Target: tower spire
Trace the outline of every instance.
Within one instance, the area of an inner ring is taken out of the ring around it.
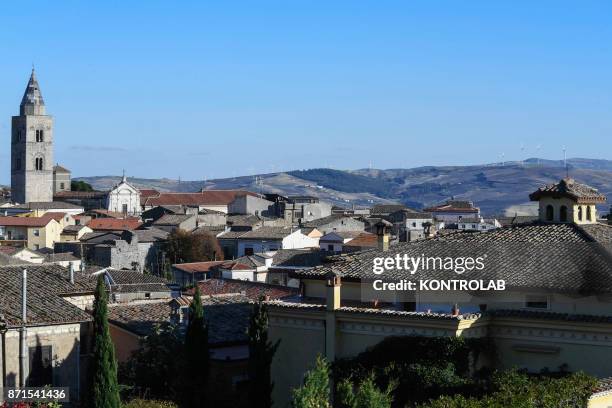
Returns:
[[[26,87],[20,106],[20,115],[46,115],[45,106],[44,102],[36,76],[35,70],[33,64],[30,78]]]

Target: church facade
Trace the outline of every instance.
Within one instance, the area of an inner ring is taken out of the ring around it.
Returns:
[[[12,201],[17,203],[40,202],[53,202],[53,117],[46,114],[46,109],[39,85],[33,69],[21,102],[19,116],[12,116],[11,147],[11,189]]]

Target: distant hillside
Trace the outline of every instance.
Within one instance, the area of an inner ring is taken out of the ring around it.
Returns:
[[[528,195],[538,187],[556,181],[565,176],[563,161],[554,161],[533,158],[520,162],[511,162],[486,165],[462,166],[431,166],[406,169],[364,169],[349,171],[326,169],[315,169],[257,175],[261,181],[258,185],[254,176],[248,176],[211,180],[206,183],[205,189],[243,189],[292,195],[313,195],[343,206],[358,205],[369,205],[376,203],[402,202],[411,207],[420,208],[439,203],[451,198],[473,200],[487,214],[495,214],[533,211],[533,205],[529,203]],[[612,161],[576,158],[567,160],[570,176],[595,187],[612,199]],[[204,187],[204,181],[181,181],[166,179],[129,179],[139,187],[155,188],[164,191],[198,191]],[[97,189],[107,189],[119,181],[121,177],[111,176],[78,178],[90,183]]]

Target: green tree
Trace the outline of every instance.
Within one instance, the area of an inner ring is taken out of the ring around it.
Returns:
[[[185,358],[186,368],[185,372],[186,376],[185,383],[188,387],[184,395],[186,407],[199,408],[204,407],[206,394],[205,390],[207,385],[209,365],[208,328],[204,318],[204,314],[199,287],[197,285],[189,310],[189,319],[185,337]]]
[[[272,392],[274,385],[271,379],[271,363],[280,341],[273,344],[268,340],[268,313],[261,297],[255,306],[251,315],[248,329],[249,345],[249,361],[248,365],[249,381],[249,400],[253,408],[270,408],[272,405]]]
[[[108,296],[105,285],[103,275],[99,275],[97,283],[93,311],[93,331],[94,337],[90,376],[90,406],[93,408],[119,408],[121,404],[120,401],[117,376],[117,363],[115,358],[114,347],[110,334],[107,317],[107,308]]]
[[[306,373],[303,386],[293,390],[292,405],[293,408],[330,408],[330,370],[328,362],[320,354],[316,360],[315,367]]]
[[[88,183],[83,181],[72,180],[71,183],[71,190],[73,191],[77,191],[90,192],[94,191],[93,187]]]
[[[211,234],[204,232],[193,233],[178,229],[168,235],[168,258],[173,263],[181,263],[223,260],[223,252],[216,238]]]
[[[179,326],[171,323],[165,323],[156,326],[151,334],[147,335],[140,343],[140,347],[134,352],[127,363],[121,366],[120,375],[121,383],[132,388],[135,396],[146,395],[151,398],[166,399],[176,399],[180,394],[180,384],[182,380],[183,366],[184,336]]]
[[[338,384],[336,393],[337,403],[338,408],[390,408],[393,400],[392,393],[395,387],[395,383],[390,384],[385,391],[381,391],[376,385],[374,379],[374,375],[372,372],[367,378],[360,383],[355,394],[354,387],[350,379],[344,379]]]

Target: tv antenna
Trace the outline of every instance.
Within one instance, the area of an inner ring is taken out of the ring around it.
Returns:
[[[563,146],[564,163],[564,167],[566,172],[566,178],[569,178],[569,171],[567,163],[567,150],[565,146]]]

